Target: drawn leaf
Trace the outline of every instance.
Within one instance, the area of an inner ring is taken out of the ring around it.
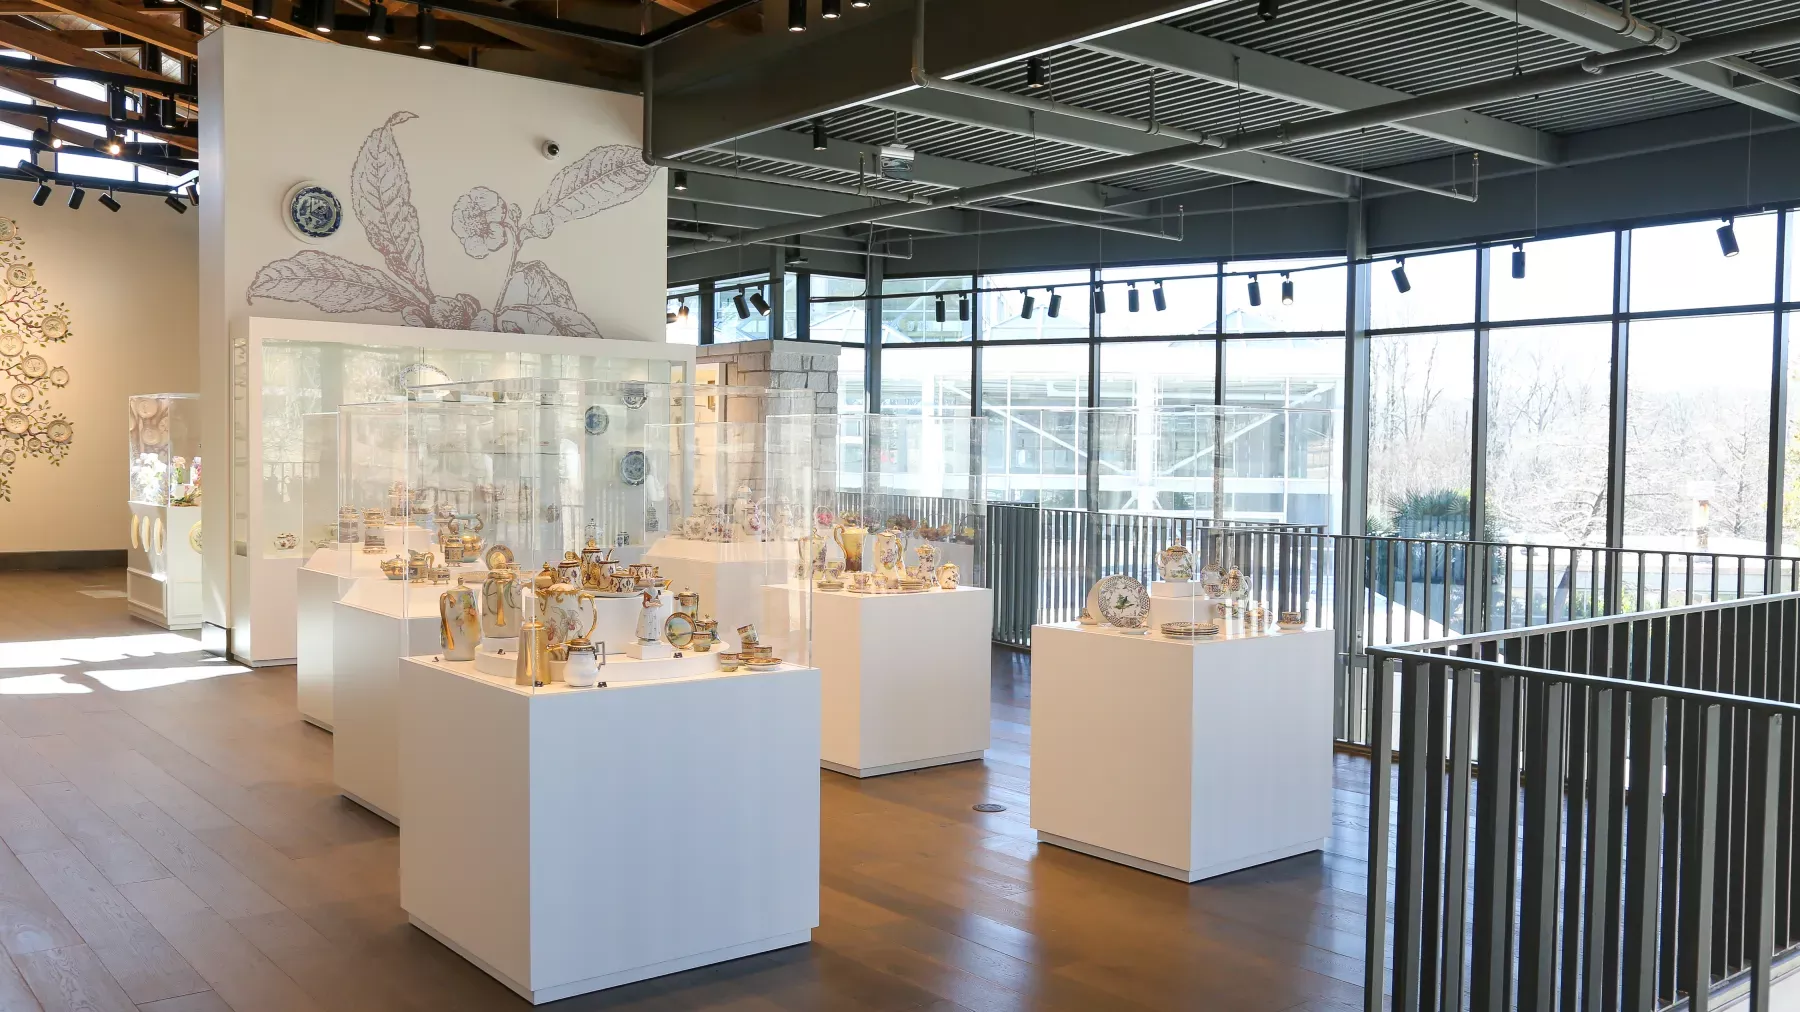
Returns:
[[[501,306],[495,313],[496,329],[526,333],[584,337],[601,337],[594,323],[578,309],[570,287],[542,261],[529,261],[515,267],[502,295]]]
[[[588,217],[599,212],[634,199],[646,190],[655,176],[655,169],[645,162],[638,148],[628,145],[601,145],[555,175],[533,209],[535,214],[548,214],[559,224]]]
[[[371,246],[380,253],[390,271],[429,299],[431,292],[424,259],[419,215],[411,200],[410,182],[404,160],[393,135],[393,127],[419,117],[410,111],[398,111],[389,116],[385,123],[367,136],[354,163],[351,178],[352,206]]]
[[[325,312],[337,314],[370,311],[398,313],[410,307],[421,308],[423,304],[384,272],[376,268],[363,266],[323,251],[304,250],[288,258],[271,262],[258,270],[247,291],[246,301],[262,298],[309,304]]]

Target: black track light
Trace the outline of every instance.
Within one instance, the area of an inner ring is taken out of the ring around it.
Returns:
[[[851,0],[850,6],[854,9],[868,9],[871,5],[871,0]]]
[[[1167,301],[1163,281],[1157,280],[1152,293],[1152,298],[1154,307],[1157,312],[1162,312],[1167,310]]]
[[[1136,283],[1133,282],[1128,285],[1128,311],[1132,313],[1136,313],[1140,311],[1141,307],[1140,296]]]
[[[1275,22],[1280,15],[1279,0],[1260,0],[1258,7],[1258,17],[1265,22]]]
[[[266,21],[272,19],[273,9],[273,0],[252,0],[252,17],[256,20]]]
[[[102,148],[110,155],[117,156],[123,153],[124,147],[122,138],[118,135],[109,133]]]
[[[1412,285],[1405,271],[1405,260],[1400,258],[1391,273],[1396,287],[1399,293],[1405,294],[1411,291]]]
[[[116,199],[110,191],[107,193],[103,194],[97,199],[99,203],[110,211],[116,213],[121,209],[121,205]]]
[[[828,149],[828,136],[823,118],[812,120],[812,145],[814,151],[823,151]]]
[[[935,321],[939,323],[945,322],[947,318],[947,310],[944,296],[938,295],[935,301]]]
[[[28,159],[18,163],[17,167],[20,172],[33,179],[41,182],[45,180],[47,173],[34,162]]]
[[[749,300],[752,305],[760,315],[765,316],[769,315],[771,308],[761,288],[750,294]]]
[[[1521,280],[1526,278],[1526,255],[1522,243],[1514,243],[1511,258],[1511,275],[1513,279]]]
[[[115,120],[123,120],[127,118],[127,95],[123,88],[115,86],[108,86],[108,95],[109,117]]]
[[[195,183],[189,183],[185,188],[184,192],[190,204],[195,207],[199,206],[200,201],[198,196],[197,187]]]
[[[378,43],[384,41],[389,31],[389,21],[386,6],[379,0],[372,0],[369,6],[369,16],[366,37],[369,41]]]
[[[331,34],[335,28],[336,0],[317,0],[314,30],[321,34]]]
[[[680,302],[677,312],[677,318],[681,321],[686,321],[689,317],[690,311],[684,297]]]
[[[50,183],[46,182],[40,182],[36,189],[32,198],[32,203],[37,206],[43,206],[51,194],[52,190]]]
[[[1258,307],[1262,304],[1259,277],[1253,274],[1248,285],[1248,296],[1249,304],[1253,307]]]
[[[422,5],[418,11],[416,22],[416,46],[418,50],[429,51],[435,48],[436,38],[435,21],[431,8]]]
[[[688,188],[688,173],[684,170],[677,169],[673,171],[673,176],[672,189],[677,192],[685,192]]]
[[[1741,250],[1735,233],[1734,222],[1732,218],[1725,218],[1723,224],[1717,231],[1720,248],[1724,257],[1729,258],[1737,256]]]
[[[1289,273],[1282,271],[1281,296],[1281,301],[1284,306],[1290,306],[1294,304],[1295,298],[1295,290],[1294,283]]]
[[[1021,319],[1029,320],[1033,318],[1035,307],[1035,297],[1028,291],[1024,291],[1021,305],[1020,316]]]
[[[170,193],[165,198],[164,203],[179,213],[185,214],[187,210],[187,205],[176,193]]]
[[[834,20],[841,17],[841,0],[821,0],[821,18],[828,20]]]
[[[750,315],[750,309],[744,291],[740,289],[736,293],[733,298],[733,302],[739,319],[741,320],[748,319]]]
[[[85,189],[77,185],[72,190],[68,203],[68,207],[73,210],[79,209],[85,199],[86,193]]]
[[[1041,56],[1033,56],[1027,60],[1027,87],[1034,90],[1046,88],[1049,83],[1049,67],[1047,61]]]
[[[175,128],[180,126],[177,104],[173,99],[166,99],[161,102],[161,122],[164,127]]]
[[[1059,291],[1052,290],[1050,296],[1047,312],[1048,317],[1054,319],[1059,317],[1061,312],[1063,297]]]
[[[665,321],[667,325],[672,325],[676,323],[678,319],[677,314],[671,311],[667,311],[665,317]]]
[[[1092,302],[1095,313],[1104,315],[1106,312],[1105,290],[1103,285],[1097,285],[1093,287],[1092,296]]]
[[[966,322],[970,320],[970,300],[968,294],[959,295],[958,314],[959,321]]]
[[[52,146],[52,135],[50,130],[41,128],[32,131],[32,143],[39,148],[48,148]]]
[[[201,6],[203,10],[210,12],[216,13],[220,11],[221,7],[217,0],[201,0]]]
[[[807,25],[807,0],[789,0],[788,30],[793,33],[798,33],[806,31]]]

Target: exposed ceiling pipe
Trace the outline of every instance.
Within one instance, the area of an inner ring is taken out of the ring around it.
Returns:
[[[847,184],[782,176],[750,170],[743,170],[728,166],[713,165],[678,159],[652,159],[646,154],[646,160],[660,167],[683,170],[694,173],[725,178],[741,179],[869,198],[878,197],[927,205],[930,199],[921,195],[876,191],[872,192]]]
[[[1618,10],[1599,0],[1543,0],[1549,5],[1609,29],[1623,37],[1666,52],[1673,52],[1689,40],[1682,34],[1645,21],[1625,11]],[[1741,75],[1799,95],[1800,83],[1779,76],[1743,58],[1735,56],[1700,62],[1711,62]]]
[[[1074,225],[1162,240],[1180,242],[1185,240],[1185,221],[1180,213],[1176,214],[1177,230],[1175,234],[1134,228],[1110,222],[1095,221],[1015,208],[983,205],[973,209],[979,212],[987,212],[1066,225]]]
[[[760,244],[774,247],[833,253],[854,257],[869,256],[901,260],[911,260],[913,256],[912,252],[903,253],[884,252],[873,249],[857,249],[783,241],[785,242]],[[685,229],[669,228],[667,233],[670,237],[688,239],[713,244],[730,243],[728,239],[708,232]]]
[[[1579,63],[1423,95],[1298,122],[1289,122],[1210,143],[1179,144],[1172,147],[1020,179],[957,190],[932,198],[931,207],[957,207],[1059,185],[1088,182],[1209,157],[1228,151],[1248,151],[1309,141],[1410,119],[1494,102],[1589,86],[1598,82],[1650,74],[1676,66],[1800,43],[1800,19],[1791,19],[1702,41],[1690,41],[1681,51],[1654,55],[1590,72]],[[748,244],[797,235],[819,229],[849,226],[900,217],[923,210],[919,205],[889,202],[869,209],[775,225],[748,234],[738,242]],[[703,250],[673,248],[671,258]]]
[[[923,89],[940,91],[989,102],[1104,124],[1135,132],[1191,143],[1209,144],[1216,136],[1172,126],[1152,120],[1145,121],[1068,104],[945,79],[928,73],[924,68],[923,0],[920,1],[916,14],[919,23],[915,28],[911,77],[914,84]],[[1304,158],[1265,151],[1263,156],[1399,187],[1473,203],[1477,198],[1470,194],[1444,190],[1408,181]]]

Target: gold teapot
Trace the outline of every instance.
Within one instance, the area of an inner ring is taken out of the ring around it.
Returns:
[[[380,562],[380,567],[386,578],[393,581],[402,581],[408,578],[408,563],[397,555],[396,557]]]
[[[613,563],[611,549],[603,549],[599,546],[595,537],[590,536],[580,554],[581,566],[581,574],[580,585],[590,590],[613,591],[611,580]]]

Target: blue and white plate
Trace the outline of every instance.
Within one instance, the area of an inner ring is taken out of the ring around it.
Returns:
[[[343,224],[343,209],[339,198],[327,188],[314,182],[304,181],[291,188],[284,199],[282,212],[285,224],[301,239],[308,242],[317,242],[333,236]]]
[[[604,408],[596,405],[587,408],[584,415],[584,423],[585,431],[591,435],[599,435],[606,432],[610,423],[610,417]]]
[[[618,469],[620,479],[626,484],[632,486],[638,486],[643,484],[647,476],[647,458],[644,452],[640,450],[631,450],[622,456],[619,462]]]
[[[648,399],[648,391],[646,385],[641,382],[632,381],[622,384],[621,391],[621,398],[625,406],[630,409],[640,408]]]

